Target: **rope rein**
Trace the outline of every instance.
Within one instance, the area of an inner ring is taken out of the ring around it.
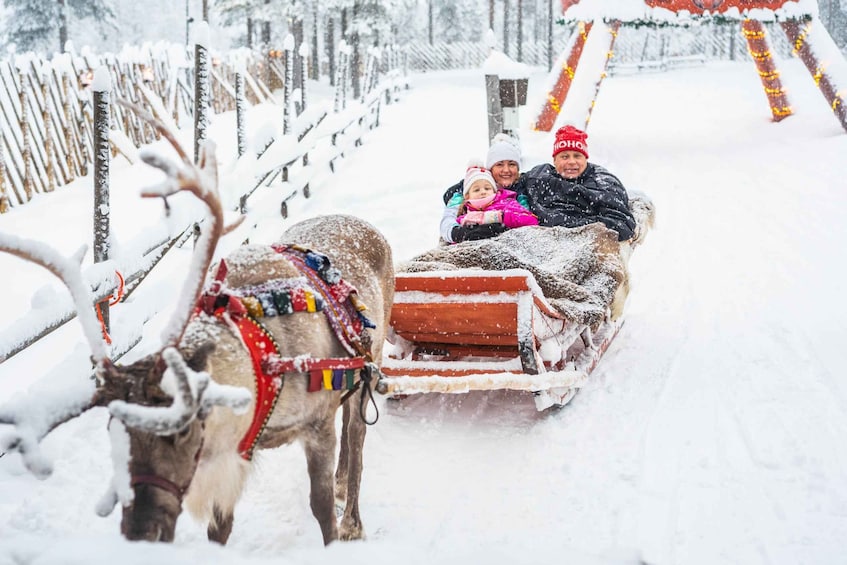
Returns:
[[[104,298],[104,300],[95,304],[95,308],[98,320],[100,324],[103,337],[107,345],[112,345],[112,340],[107,330],[103,314],[101,308],[102,303],[108,300],[108,304],[110,307],[119,303],[124,298],[125,280],[121,273],[116,270],[115,273],[118,279],[118,286],[116,294],[110,294]]]

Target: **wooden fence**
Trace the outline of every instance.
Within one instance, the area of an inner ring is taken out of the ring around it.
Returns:
[[[179,125],[192,116],[193,94],[190,53],[179,53],[172,49],[149,49],[128,55],[59,54],[49,61],[28,55],[0,62],[0,213],[30,201],[35,194],[50,192],[88,174],[92,163],[92,96],[90,86],[95,68],[106,67],[109,71],[115,96],[151,109],[150,98],[144,91],[155,95]],[[115,154],[128,142],[137,147],[155,140],[155,131],[118,105],[113,105],[111,111],[113,146]],[[213,98],[216,112],[232,109],[235,100],[226,79],[234,72],[226,63],[218,61],[213,70]],[[250,78],[248,94],[253,101],[265,100],[269,92],[260,81]],[[254,57],[250,64],[258,73],[263,62]]]
[[[237,208],[245,217],[235,238],[248,241],[257,222],[250,219],[273,204],[284,218],[288,213],[288,203],[297,196],[310,197],[310,181],[316,168],[310,165],[310,156],[318,152],[321,160],[333,170],[335,161],[360,144],[363,133],[378,126],[382,104],[394,102],[408,85],[404,76],[377,53],[371,53],[361,97],[356,100],[348,99],[346,85],[350,80],[350,66],[341,68],[334,111],[315,105],[293,120],[292,131],[270,141],[255,163],[256,180],[240,197]],[[44,84],[55,76],[58,84],[68,84],[69,102],[45,86],[48,103],[38,107],[40,89],[31,88],[33,74],[17,70],[17,84],[22,84],[18,98],[25,109],[38,108],[69,109],[70,121],[42,110],[42,121],[30,129],[26,112],[20,112],[21,106],[16,107],[22,120],[3,122],[4,139],[13,139],[6,146],[16,151],[21,163],[30,162],[29,170],[22,166],[21,187],[28,177],[34,185],[33,192],[48,192],[51,166],[56,178],[65,184],[77,176],[84,175],[91,164],[93,115],[84,76],[76,88],[71,88],[68,70],[51,69]],[[117,96],[147,108],[155,115],[166,109],[177,123],[191,123],[193,100],[191,73],[187,68],[161,61],[157,72],[152,65],[136,62],[129,65],[115,57],[108,64]],[[83,273],[97,302],[115,292],[117,283],[112,275],[115,269],[123,273],[126,286],[124,301],[169,251],[190,240],[196,224],[192,220],[175,236],[165,225],[153,226],[124,247],[139,251],[123,254],[120,265],[112,261],[92,265]],[[11,327],[0,331],[0,363],[25,349],[76,316],[71,303],[49,312],[33,311]],[[155,134],[148,125],[117,104],[110,104],[112,128],[108,133],[124,140],[111,143],[116,151],[130,140],[136,146],[155,140]],[[223,111],[236,107],[236,91],[228,82],[234,67],[218,62],[212,65],[212,101],[216,110]],[[268,71],[267,61],[255,60],[243,75],[249,88],[242,90],[253,102],[275,100],[275,96],[258,76]],[[135,344],[141,332],[133,328],[132,339],[115,339],[112,355],[115,360]],[[78,149],[79,155],[64,154],[57,131],[72,138],[68,147]],[[34,146],[45,148],[37,160],[26,152]],[[83,76],[100,62],[91,60],[82,72]],[[29,198],[15,196],[16,206],[25,203]],[[60,160],[69,163],[67,169],[58,169]],[[51,143],[57,143],[51,150],[46,148]],[[273,184],[273,190],[261,190]]]
[[[95,69],[105,66],[110,72],[114,96],[144,107],[154,113],[163,108],[180,127],[187,126],[193,118],[194,80],[193,50],[171,45],[159,45],[126,50],[118,55],[64,54],[45,60],[29,54],[0,62],[0,214],[30,201],[35,194],[50,192],[88,174],[92,163],[92,127],[93,119],[91,83]],[[220,56],[213,55],[210,72],[211,106],[216,113],[235,109],[235,65],[244,66],[245,97],[248,103],[281,102],[269,86],[285,84],[285,69],[281,51],[271,51],[263,55],[251,51],[241,50]],[[117,105],[111,105],[111,135],[114,155],[131,146],[138,147],[156,140],[157,133],[131,113]],[[384,56],[368,53],[380,65],[372,65],[374,71],[388,72],[397,62],[396,50],[387,49]],[[295,102],[298,111],[302,104]]]

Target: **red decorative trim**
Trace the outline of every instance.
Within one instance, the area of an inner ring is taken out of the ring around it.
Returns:
[[[256,386],[256,394],[253,417],[250,426],[238,446],[238,453],[246,460],[251,460],[255,446],[265,427],[279,397],[283,384],[283,379],[279,377],[279,372],[274,376],[270,375],[263,370],[264,361],[270,355],[279,355],[279,349],[272,337],[262,324],[246,315],[234,321],[239,329],[242,338],[250,355],[254,370]]]
[[[362,369],[365,365],[365,359],[361,357],[327,358],[319,359],[308,357],[284,358],[274,355],[270,355],[265,358],[262,368],[268,375],[279,375],[288,372],[310,372],[314,370],[337,369]]]
[[[222,292],[227,270],[225,261],[221,260],[216,274],[207,291],[201,295],[195,308],[195,315],[202,313],[220,318],[227,316],[237,327],[243,342],[250,356],[254,371],[256,388],[253,418],[247,431],[238,444],[238,454],[247,461],[251,460],[256,445],[279,398],[284,382],[283,375],[287,372],[310,372],[309,391],[322,390],[312,382],[315,375],[327,370],[350,371],[363,368],[366,360],[362,357],[354,357],[317,359],[309,357],[281,358],[279,348],[268,330],[256,319],[251,316],[239,298]],[[334,305],[334,297],[322,288],[321,281],[305,264],[299,265],[296,257],[288,256],[294,264],[309,276],[330,305]],[[336,311],[335,317],[344,319],[340,325],[343,333],[354,321]],[[347,335],[336,330],[338,339],[347,347],[344,339]],[[351,372],[349,379],[340,379],[346,385],[353,380]],[[329,314],[325,309],[324,313],[329,319]]]

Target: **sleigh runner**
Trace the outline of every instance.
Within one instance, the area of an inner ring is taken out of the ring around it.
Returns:
[[[389,340],[395,348],[384,357],[379,391],[390,396],[402,396],[419,393],[463,393],[471,391],[508,389],[533,392],[538,410],[567,403],[584,383],[622,325],[622,318],[613,321],[607,316],[595,329],[567,318],[550,305],[530,272],[521,268],[499,272],[463,270],[397,274],[395,300],[392,312]]]

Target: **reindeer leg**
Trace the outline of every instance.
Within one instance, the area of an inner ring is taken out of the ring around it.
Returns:
[[[347,492],[349,453],[348,441],[349,431],[348,425],[351,415],[350,403],[353,400],[349,400],[343,404],[342,411],[342,425],[338,463],[335,475],[335,496],[336,506],[343,510],[345,508],[347,497]]]
[[[311,486],[310,499],[310,505],[312,512],[319,524],[322,532],[325,545],[338,539],[338,530],[334,508],[334,486],[333,467],[336,444],[334,419],[327,419],[318,431],[304,442],[304,446]]]
[[[362,472],[362,462],[363,448],[366,431],[366,426],[357,410],[344,410],[344,420],[347,427],[347,442],[348,448],[346,504],[341,522],[339,538],[345,541],[363,539],[365,537],[358,504]]]
[[[207,536],[210,541],[217,542],[222,545],[226,544],[231,533],[233,525],[234,516],[232,511],[224,513],[216,503],[213,509],[213,518],[210,523],[207,530]]]

